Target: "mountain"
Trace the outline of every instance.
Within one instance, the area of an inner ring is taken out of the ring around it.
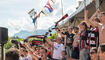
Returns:
[[[35,35],[35,32],[33,31],[27,31],[23,30],[18,33],[14,34],[14,37],[25,38],[29,37],[27,36]],[[48,30],[39,30],[37,31],[38,35],[42,35],[46,33]]]
[[[32,31],[21,30],[21,31],[15,34],[14,35],[13,37],[26,38],[29,36],[34,35],[36,34],[34,33],[36,32]],[[44,35],[47,31],[48,33],[48,29],[56,27],[54,26],[56,25],[52,25],[52,26],[45,30],[38,30],[37,33],[39,35]],[[56,30],[52,30],[51,34],[53,34],[55,31]]]

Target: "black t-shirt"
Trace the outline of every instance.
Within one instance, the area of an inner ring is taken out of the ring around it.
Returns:
[[[74,40],[73,36],[74,38],[74,34],[72,33],[73,34],[66,33],[67,36],[66,39],[67,44],[66,42],[67,46],[72,46],[72,44]]]

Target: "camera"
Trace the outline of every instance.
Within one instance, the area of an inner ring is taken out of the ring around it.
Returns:
[[[28,39],[26,39],[23,41],[27,43],[28,41]]]
[[[18,41],[16,40],[12,40],[11,42],[17,45],[18,45]]]
[[[58,29],[56,26],[55,28],[51,28],[54,29]]]
[[[25,48],[26,47],[22,46],[23,42],[22,40],[20,43],[16,40],[12,40],[11,42],[16,45],[14,46],[17,48],[18,48],[18,44],[19,44],[21,48]]]
[[[52,32],[50,29],[49,32]]]
[[[18,44],[19,44],[17,40],[12,40],[11,42],[16,45],[13,47],[18,48]]]

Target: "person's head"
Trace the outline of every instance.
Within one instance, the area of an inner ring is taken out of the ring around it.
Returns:
[[[26,49],[23,49],[23,54],[25,57],[29,54],[28,53]]]
[[[65,28],[62,28],[62,31],[63,33],[67,31],[66,30]]]
[[[97,48],[95,47],[94,47],[90,49],[90,54],[91,60],[98,60]]]
[[[56,42],[57,39],[53,39],[52,42]]]
[[[100,60],[105,60],[105,44],[101,44],[103,45],[100,45],[99,50],[99,54]]]
[[[14,48],[10,49],[6,52],[6,60],[19,60],[19,51],[16,49],[12,49]]]
[[[74,32],[77,33],[79,32],[79,27],[74,27]]]
[[[105,12],[103,12],[100,14],[100,18],[101,22],[105,22]]]
[[[32,41],[29,41],[29,44],[32,45]]]
[[[62,38],[60,37],[58,37],[56,41],[59,45],[62,41]]]
[[[100,23],[100,19],[96,17],[95,20],[97,23]]]
[[[40,50],[40,54],[41,56],[46,55],[47,51],[46,49],[42,48]]]
[[[87,28],[87,24],[84,22],[83,21],[80,25],[80,29],[82,30],[86,30]]]
[[[69,27],[68,29],[68,33],[70,33],[71,35],[73,28]]]
[[[32,46],[32,49],[35,51],[36,46]]]
[[[67,55],[66,51],[62,51],[62,58],[63,58]]]

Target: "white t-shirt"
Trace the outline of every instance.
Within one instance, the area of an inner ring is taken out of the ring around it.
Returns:
[[[18,60],[24,60],[24,57],[20,57],[20,59]]]
[[[64,45],[63,44],[59,44],[55,42],[54,41],[53,52],[53,58],[56,59],[61,59],[62,55],[62,51],[66,50],[65,49]]]
[[[27,57],[20,57],[20,60],[32,60],[31,54],[30,56],[28,53]]]

